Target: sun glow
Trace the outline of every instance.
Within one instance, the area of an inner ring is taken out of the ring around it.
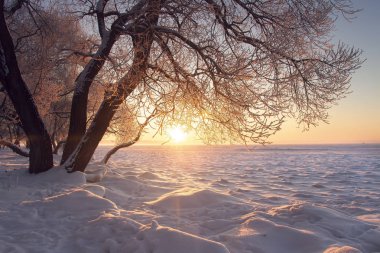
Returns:
[[[168,134],[173,141],[177,143],[181,142],[185,140],[187,136],[187,134],[184,130],[183,127],[179,126],[176,126],[168,130]]]

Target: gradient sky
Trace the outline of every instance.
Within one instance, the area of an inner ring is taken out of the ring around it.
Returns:
[[[283,129],[270,139],[276,144],[306,143],[380,143],[380,26],[380,0],[353,0],[354,7],[363,10],[356,14],[356,18],[350,22],[342,18],[337,21],[334,39],[339,40],[349,45],[352,45],[363,50],[363,56],[366,60],[360,69],[353,75],[351,83],[351,93],[330,110],[329,124],[325,124],[321,123],[318,127],[310,129],[308,132],[302,132],[292,120],[283,125]]]
[[[286,121],[281,130],[269,139],[274,144],[318,144],[341,143],[380,143],[380,26],[380,0],[352,0],[355,8],[362,9],[352,21],[348,21],[343,18],[337,20],[335,32],[333,32],[334,40],[343,42],[347,44],[363,50],[363,56],[366,60],[360,69],[353,75],[351,83],[351,93],[330,110],[329,124],[320,123],[319,127],[313,127],[309,131],[305,132],[300,129],[294,121],[290,119]],[[143,138],[143,143],[162,143],[163,139],[157,137],[153,140],[148,137]],[[194,143],[190,137],[187,143]]]

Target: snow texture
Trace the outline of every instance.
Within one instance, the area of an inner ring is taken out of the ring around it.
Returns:
[[[58,253],[75,252],[180,253],[369,253],[380,252],[380,170],[380,146],[340,146],[282,147],[250,151],[246,148],[172,147],[140,147],[136,146],[117,153],[110,161],[108,167],[96,162],[90,164],[86,174],[78,172],[68,174],[64,169],[59,167],[38,175],[27,174],[27,159],[16,155],[6,150],[0,150],[0,252],[54,252]],[[100,158],[108,149],[102,146],[95,155]]]

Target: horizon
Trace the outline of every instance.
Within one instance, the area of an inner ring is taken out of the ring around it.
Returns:
[[[138,146],[155,146],[170,147],[193,146],[215,147],[222,146],[232,146],[230,147],[237,146],[257,146],[261,147],[270,146],[343,146],[348,145],[346,146],[353,145],[380,145],[380,142],[365,142],[359,143],[361,142],[343,143],[277,143],[273,143],[261,144],[257,143],[245,144],[238,144],[240,143],[232,144],[215,144],[193,143],[173,143],[167,142],[162,144],[158,142],[139,142],[130,147]],[[106,141],[108,142],[101,142],[98,146],[116,146],[115,142]],[[127,147],[126,149],[131,148]]]

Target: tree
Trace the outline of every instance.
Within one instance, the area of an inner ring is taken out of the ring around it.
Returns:
[[[17,10],[17,13],[9,13],[13,8],[8,8],[6,20],[10,35],[13,37],[14,45],[14,52],[17,58],[19,69],[23,79],[32,97],[51,140],[55,153],[66,137],[68,125],[68,117],[70,108],[69,97],[78,67],[84,62],[83,56],[77,57],[74,50],[83,49],[88,47],[88,43],[82,39],[82,31],[76,26],[72,16],[66,13],[61,13],[56,10],[40,10],[37,12],[33,12],[37,7],[26,5],[27,7]],[[2,88],[0,96],[2,99],[0,110],[0,121],[2,121],[2,128],[0,130],[4,131],[3,126],[7,126],[9,134],[4,143],[20,143],[20,141],[25,140],[25,136],[22,130],[22,123],[17,115],[14,108],[9,102],[10,100],[5,88]]]
[[[16,57],[14,44],[8,29],[4,14],[4,0],[0,0],[0,80],[12,102],[13,105],[20,119],[24,131],[28,138],[30,145],[30,158],[29,171],[33,173],[46,171],[53,166],[52,148],[49,135],[39,114],[30,92],[21,74]]]
[[[186,0],[146,0],[109,3],[105,0],[91,1],[75,1],[68,10],[83,17],[86,24],[95,22],[98,30],[99,44],[96,51],[77,78],[71,107],[70,126],[62,163],[69,171],[84,170],[120,105],[124,103],[139,107],[143,111],[151,111],[153,107],[160,113],[156,120],[159,131],[167,124],[182,124],[193,129],[208,143],[222,140],[264,143],[268,136],[279,130],[284,117],[294,117],[307,128],[327,119],[327,109],[347,94],[351,75],[361,65],[360,50],[348,47],[341,43],[334,45],[329,38],[336,17],[341,14],[348,16],[355,14],[349,0],[318,0],[314,1],[296,0],[269,0],[265,1],[219,0],[192,1]],[[103,75],[108,77],[104,98],[91,123],[87,125],[88,95],[95,79],[104,80]],[[105,68],[109,69],[107,73],[101,71]],[[78,7],[77,2],[85,4]]]

